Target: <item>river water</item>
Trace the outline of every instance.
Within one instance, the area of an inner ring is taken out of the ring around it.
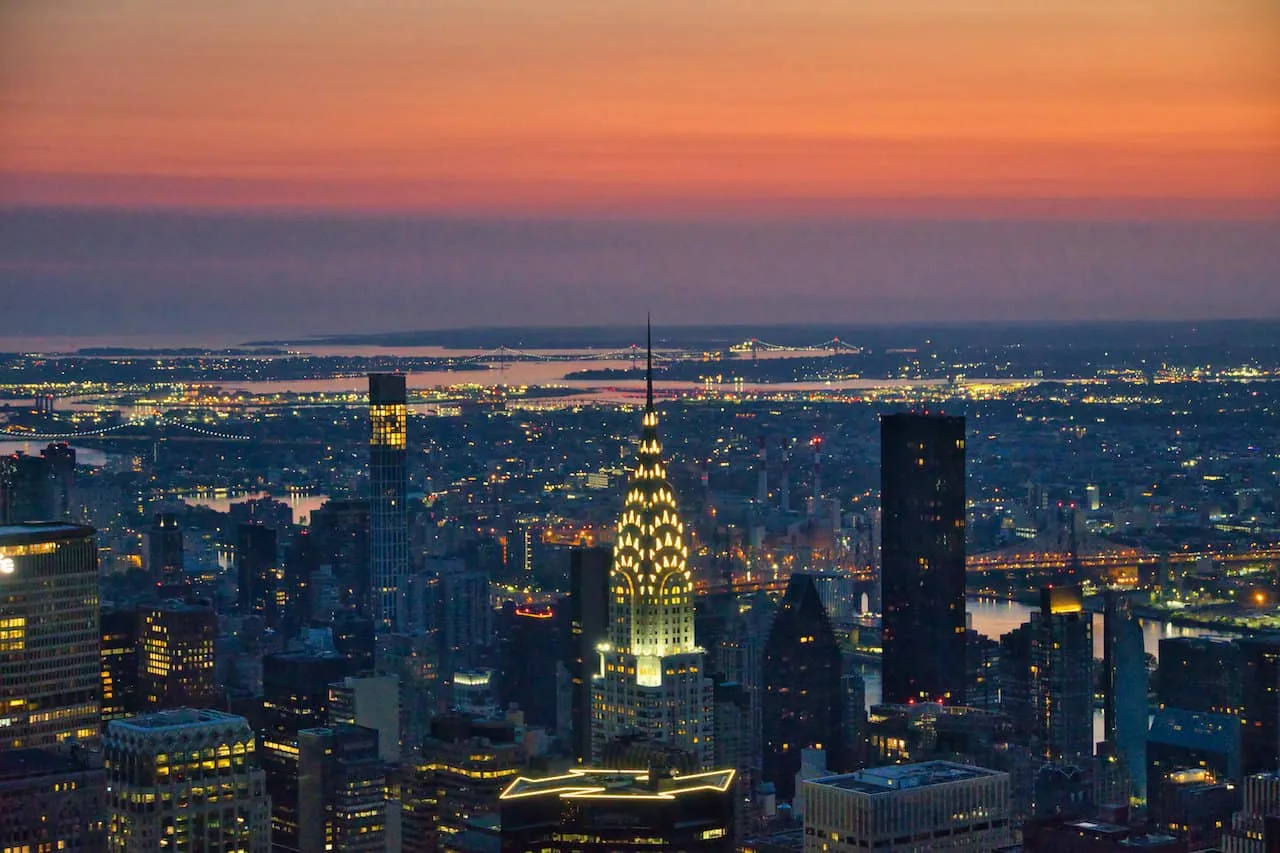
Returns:
[[[1029,621],[1034,608],[1018,602],[980,597],[969,597],[966,607],[972,628],[983,635],[995,639]],[[1210,629],[1176,625],[1154,620],[1140,620],[1145,651],[1158,658],[1159,642],[1163,637],[1198,636],[1217,633]],[[878,664],[864,666],[862,673],[866,687],[866,705],[869,711],[871,706],[880,702],[882,694],[881,672]],[[1103,638],[1101,614],[1094,614],[1094,658],[1101,658]],[[1097,711],[1094,721],[1094,737],[1096,741],[1103,738],[1103,723],[1101,711]]]
[[[315,494],[308,492],[290,491],[280,494],[272,494],[265,492],[244,492],[223,490],[178,493],[175,497],[180,498],[191,506],[204,506],[220,512],[228,512],[232,503],[242,503],[248,500],[270,497],[288,504],[293,512],[293,520],[295,524],[308,525],[310,513],[325,503],[330,497],[326,494]]]
[[[32,456],[39,456],[41,450],[48,446],[49,441],[0,441],[0,455],[6,455],[18,452]],[[98,449],[74,446],[77,464],[99,467],[106,465],[108,461],[108,455]]]

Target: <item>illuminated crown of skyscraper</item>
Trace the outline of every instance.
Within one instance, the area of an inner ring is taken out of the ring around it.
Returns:
[[[612,573],[611,641],[616,649],[640,656],[660,656],[693,650],[692,586],[684,530],[673,491],[668,481],[657,429],[658,419],[653,400],[651,330],[648,341],[645,408],[637,462],[627,489],[622,513],[618,522]]]

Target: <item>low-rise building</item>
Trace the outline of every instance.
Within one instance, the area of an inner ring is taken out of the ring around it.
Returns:
[[[896,852],[951,850],[986,851],[1010,843],[1010,778],[1007,773],[942,761],[884,767],[801,782],[805,813],[805,850],[817,853],[869,850],[892,850]]]

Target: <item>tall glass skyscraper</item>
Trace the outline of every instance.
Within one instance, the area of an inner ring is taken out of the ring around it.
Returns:
[[[98,585],[98,558],[94,529],[74,524],[45,522],[0,526],[0,749],[51,746],[69,739],[92,740],[99,735],[102,693]]]
[[[406,431],[407,413],[406,378],[401,374],[369,374],[370,452],[370,530],[372,614],[379,634],[403,629],[398,606],[399,593],[409,574],[407,499],[408,484]]]
[[[652,392],[652,354],[649,348],[647,397],[637,463],[626,493],[617,532],[610,577],[608,641],[601,648],[600,670],[593,683],[593,756],[604,755],[604,745],[616,738],[635,735],[686,751],[703,767],[710,766],[714,756],[713,683],[704,673],[703,650],[695,645],[693,593],[684,529],[662,456]]]
[[[963,706],[966,684],[965,585],[965,418],[903,412],[885,416],[881,419],[882,481],[882,588],[883,702],[897,704],[926,700]]]

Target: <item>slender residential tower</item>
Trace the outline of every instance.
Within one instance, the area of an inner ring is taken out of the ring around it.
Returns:
[[[658,420],[653,401],[651,332],[647,362],[647,395],[638,457],[618,524],[610,577],[608,641],[600,647],[600,670],[593,680],[593,756],[603,755],[604,746],[615,738],[637,736],[691,753],[699,765],[707,768],[713,760],[713,683],[703,672],[703,650],[695,646],[693,593],[683,526],[672,489],[667,480],[657,429]]]
[[[406,432],[407,410],[406,380],[403,374],[369,374],[370,452],[371,611],[378,634],[402,630],[398,612],[398,599],[409,570],[408,542],[407,493],[408,485]]]

